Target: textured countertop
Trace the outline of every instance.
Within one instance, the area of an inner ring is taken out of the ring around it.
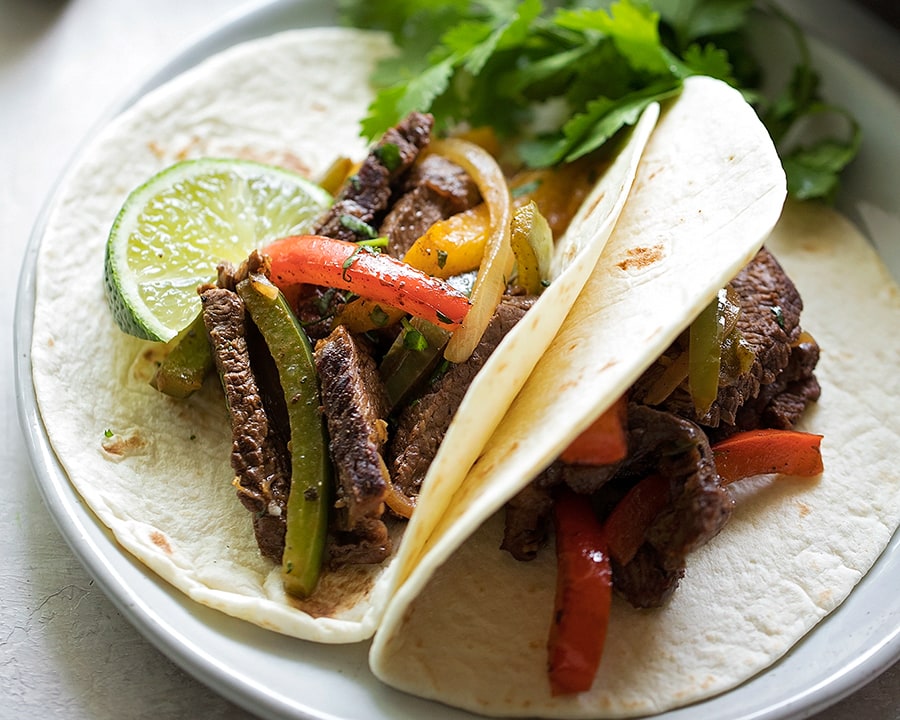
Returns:
[[[231,718],[252,717],[182,671],[139,634],[112,606],[71,552],[42,503],[16,417],[12,343],[16,277],[1,287],[0,318],[6,351],[0,355],[0,438],[0,479],[4,508],[0,516],[0,718],[54,717],[100,720],[148,717],[163,720],[186,717]],[[82,140],[113,104],[196,35],[242,4],[241,0],[117,0],[0,0],[0,241],[14,274],[22,263],[31,228],[56,179]],[[796,11],[805,26],[868,66],[896,88],[900,88],[897,35],[870,16],[840,1],[796,2]],[[813,717],[817,720],[898,720],[900,716],[900,665],[896,665],[852,695]]]

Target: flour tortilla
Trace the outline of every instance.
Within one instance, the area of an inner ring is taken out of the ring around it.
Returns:
[[[652,715],[732,689],[772,664],[843,601],[889,543],[900,522],[900,472],[896,456],[900,441],[900,379],[894,371],[900,354],[900,338],[886,329],[900,327],[900,292],[868,242],[845,218],[822,206],[789,204],[767,244],[797,285],[805,304],[803,323],[823,347],[817,375],[824,390],[821,399],[807,410],[799,429],[823,433],[824,474],[819,478],[762,478],[735,485],[736,513],[715,539],[689,557],[686,575],[665,607],[641,612],[615,596],[602,663],[591,691],[570,697],[551,698],[546,673],[546,644],[554,598],[555,558],[551,545],[531,563],[517,562],[499,548],[503,530],[502,513],[493,514],[440,566],[420,565],[390,608],[370,655],[377,676],[404,690],[488,715],[592,718]]]
[[[742,171],[742,139],[752,123],[746,113],[710,96],[696,96],[690,83],[683,96],[664,112],[642,160],[634,190],[601,259],[560,332],[441,519],[391,603],[371,649],[370,663],[377,677],[402,690],[491,716],[622,717],[659,713],[731,689],[773,663],[845,598],[890,540],[900,520],[900,474],[898,470],[900,379],[892,370],[900,356],[900,339],[887,329],[900,327],[900,292],[866,241],[840,216],[819,206],[790,204],[766,243],[794,280],[805,302],[803,325],[821,343],[822,357],[817,372],[824,394],[806,413],[799,428],[823,434],[824,475],[817,479],[762,478],[734,486],[738,510],[720,535],[690,557],[685,578],[664,608],[640,612],[616,597],[600,670],[590,692],[553,699],[546,673],[546,646],[555,593],[555,556],[551,543],[534,562],[518,562],[499,548],[503,533],[502,506],[644,371],[754,252],[778,216],[777,207],[742,206],[738,198],[762,198],[774,170],[766,163]],[[517,422],[554,437],[537,448],[516,438]],[[696,107],[725,117],[699,117],[685,107],[696,99]],[[631,261],[659,256],[649,267]],[[717,150],[718,126],[727,136]],[[756,242],[740,233],[759,233]]]
[[[107,127],[68,176],[50,215],[38,258],[32,361],[37,401],[51,444],[77,491],[125,549],[196,601],[278,632],[322,643],[355,642],[373,635],[392,587],[392,562],[325,573],[314,596],[301,602],[284,595],[279,568],[259,555],[248,512],[238,503],[232,483],[230,425],[215,377],[186,402],[173,401],[147,385],[164,348],[122,334],[115,325],[103,298],[103,253],[108,230],[128,193],[158,171],[183,158],[209,156],[246,158],[286,166],[316,178],[339,156],[363,157],[366,150],[358,128],[373,94],[367,81],[376,60],[394,51],[385,35],[330,28],[292,31],[240,45],[210,59],[142,99]],[[447,437],[455,449],[473,462],[578,295],[611,232],[635,176],[638,160],[659,112],[652,106],[613,158],[560,246],[567,263],[548,291],[496,351],[471,388],[479,403],[467,398]],[[423,488],[416,516],[439,515],[449,496],[438,492],[429,500]],[[422,541],[413,536],[400,543],[401,525],[393,536],[395,547]]]

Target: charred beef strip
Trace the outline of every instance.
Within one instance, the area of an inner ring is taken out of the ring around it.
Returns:
[[[743,342],[754,355],[751,365],[744,373],[724,363],[720,373],[718,397],[704,417],[697,417],[687,384],[683,383],[658,407],[692,419],[704,426],[721,429],[716,436],[723,436],[735,431],[738,410],[757,398],[761,392],[771,398],[773,389],[763,390],[775,383],[791,362],[792,348],[799,343],[801,335],[800,319],[802,301],[795,286],[772,254],[764,247],[730,284],[739,297],[741,310],[737,322],[737,329]],[[635,385],[635,396],[639,401],[662,369],[657,363]],[[671,357],[687,348],[683,337],[665,354]],[[807,361],[807,379],[812,377],[812,368]],[[810,358],[818,355],[807,353],[805,357]],[[804,393],[812,399],[813,393]]]
[[[379,234],[389,238],[388,253],[401,259],[417,239],[435,223],[472,207],[480,201],[480,194],[475,184],[463,169],[438,155],[428,155],[410,169],[402,189],[403,194],[394,202],[379,229]]]
[[[234,291],[221,288],[207,288],[201,294],[203,318],[211,341],[216,364],[222,383],[231,420],[233,438],[231,464],[236,474],[235,485],[240,501],[253,515],[253,526],[261,554],[279,563],[283,554],[286,523],[286,507],[290,486],[290,463],[285,443],[269,421],[258,382],[252,370],[246,332],[246,314],[243,302]]]
[[[380,562],[389,555],[392,545],[382,518],[389,479],[381,451],[387,439],[387,401],[375,362],[364,346],[343,326],[337,326],[328,338],[317,342],[314,354],[320,385],[322,406],[330,437],[330,450],[336,473],[336,534],[330,550],[332,564]]]
[[[635,557],[625,565],[613,564],[613,585],[635,607],[659,606],[671,593],[684,573],[686,556],[718,533],[731,515],[733,501],[720,482],[706,435],[697,424],[673,414],[630,402],[628,412],[628,456],[623,462],[608,466],[578,467],[556,461],[507,504],[505,534],[501,547],[520,560],[532,559],[546,535],[552,503],[552,487],[565,484],[578,493],[592,495],[599,512],[606,515],[636,482],[656,473],[669,480],[670,502],[647,531],[644,542]]]
[[[607,487],[612,495],[621,492],[639,480],[652,474],[658,474],[669,479],[671,504],[652,523],[635,558],[623,566],[613,562],[613,583],[618,592],[636,607],[654,607],[660,605],[674,590],[685,569],[686,556],[713,538],[730,518],[733,508],[733,499],[720,483],[706,434],[694,423],[671,413],[654,410],[645,406],[630,404],[628,413],[629,435],[629,455]]]
[[[369,235],[353,223],[364,223],[363,227],[377,228],[382,221],[392,199],[403,191],[405,177],[422,150],[430,143],[433,120],[432,115],[413,112],[396,126],[388,130],[366,157],[357,173],[347,181],[330,209],[319,222],[312,233],[347,241],[358,241],[368,239]],[[299,298],[295,310],[299,321],[312,339],[324,339],[332,330],[332,320],[346,300],[345,294],[331,289],[310,287],[303,297]]]
[[[469,386],[503,338],[533,304],[535,298],[526,296],[512,297],[507,296],[500,303],[481,340],[467,361],[453,366],[423,395],[406,408],[400,415],[395,432],[389,446],[389,466],[394,485],[409,497],[417,495],[424,477]]]
[[[332,207],[320,223],[316,233],[330,237],[350,241],[366,239],[366,235],[358,232],[344,217],[349,216],[370,226],[377,226],[378,220],[387,207],[393,191],[393,186],[414,163],[419,153],[430,142],[433,119],[431,115],[413,112],[398,125],[388,130],[364,160],[357,174],[349,180],[340,193]]]
[[[707,431],[713,444],[736,432],[761,428],[792,429],[809,404],[820,398],[821,388],[814,373],[819,357],[819,346],[810,336],[801,337],[801,341],[791,346],[789,364],[773,383],[762,386],[759,395],[739,408],[733,425],[722,424],[717,428],[711,428]]]

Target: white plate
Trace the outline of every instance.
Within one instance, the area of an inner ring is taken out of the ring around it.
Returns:
[[[49,509],[69,545],[120,611],[157,647],[193,675],[233,701],[258,714],[281,718],[364,718],[376,720],[428,717],[445,720],[473,718],[467,713],[401,694],[378,683],[367,669],[368,644],[349,646],[315,645],[274,634],[193,603],[125,554],[75,493],[49,445],[35,402],[30,356],[34,298],[34,266],[46,219],[46,211],[37,223],[27,251],[16,308],[15,333],[19,415],[40,489]],[[844,603],[780,661],[764,673],[721,696],[658,716],[658,720],[684,720],[713,717],[737,720],[769,720],[813,713],[853,691],[900,658],[900,596],[896,592],[896,579],[900,574],[900,536],[896,536],[881,558]],[[896,277],[900,277],[900,199],[900,150],[895,131],[900,125],[900,101],[896,95],[843,57],[818,45],[814,47],[827,92],[854,109],[866,132],[866,146],[847,179],[840,207],[863,226],[889,262]],[[238,42],[286,28],[333,23],[332,5],[324,0],[278,0],[237,15],[169,62],[119,106],[121,111],[145,93],[212,54]]]

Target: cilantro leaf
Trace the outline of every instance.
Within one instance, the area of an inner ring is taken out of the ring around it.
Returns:
[[[432,112],[440,131],[462,124],[492,126],[499,136],[512,140],[523,163],[539,166],[571,161],[598,148],[635,120],[648,103],[677,94],[683,79],[691,75],[710,75],[737,87],[756,108],[773,139],[785,165],[790,193],[798,197],[834,198],[839,174],[859,151],[859,128],[852,120],[848,138],[829,132],[804,148],[788,144],[813,116],[845,112],[826,103],[802,33],[789,17],[768,0],[759,3],[764,11],[782,21],[795,36],[799,57],[787,86],[774,98],[763,97],[758,90],[762,69],[754,54],[749,24],[754,0],[561,0],[545,4],[536,0],[337,0],[342,23],[391,32],[400,54],[380,62],[372,80],[380,88],[363,123],[363,133],[372,140],[413,110]]]

